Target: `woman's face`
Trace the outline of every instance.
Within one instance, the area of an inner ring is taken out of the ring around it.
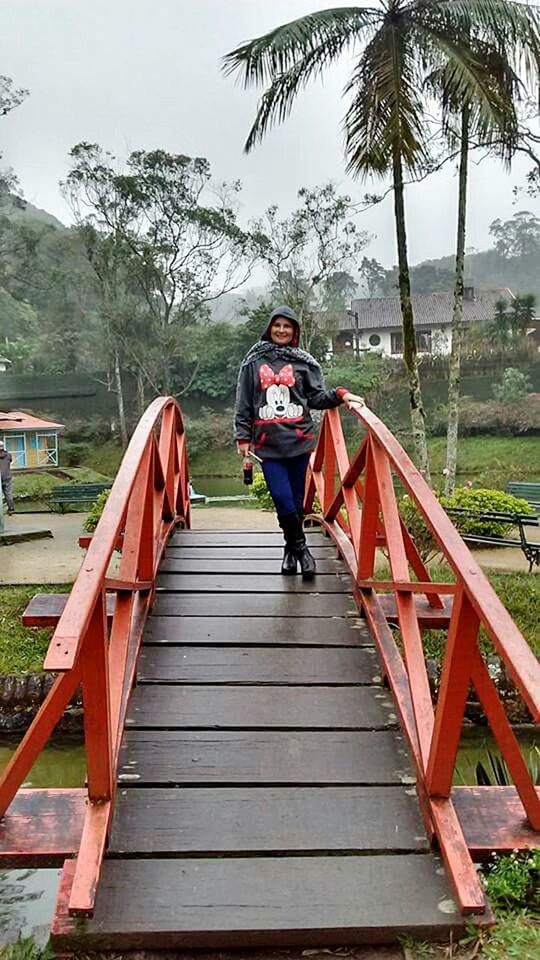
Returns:
[[[283,317],[277,317],[272,322],[270,330],[271,341],[282,346],[289,345],[292,341],[294,337],[294,327],[291,321]]]

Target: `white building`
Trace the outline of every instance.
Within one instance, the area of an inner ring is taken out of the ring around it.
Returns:
[[[394,357],[401,357],[403,353],[402,324],[400,301],[398,296],[353,300],[348,314],[340,320],[339,330],[333,340],[334,352],[375,352]],[[454,295],[452,291],[412,295],[412,301],[419,353],[443,356],[451,352],[451,327]],[[508,288],[485,290],[476,290],[471,284],[465,287],[463,305],[463,324],[478,323],[492,320],[495,316],[497,300],[511,301],[514,297]]]

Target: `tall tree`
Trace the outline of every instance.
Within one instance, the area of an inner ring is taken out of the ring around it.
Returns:
[[[93,230],[95,236],[108,239],[114,263],[129,264],[129,286],[134,278],[145,303],[146,323],[139,327],[145,335],[140,342],[133,325],[124,329],[124,348],[153,390],[168,393],[185,388],[176,381],[176,368],[182,367],[183,349],[182,331],[185,327],[207,317],[209,303],[220,295],[242,284],[249,276],[256,254],[250,244],[250,237],[238,227],[235,199],[240,189],[240,183],[216,185],[212,183],[210,166],[205,159],[170,154],[162,150],[132,152],[124,165],[95,144],[81,143],[72,149],[73,166],[64,186],[82,227]],[[118,274],[122,279],[124,302],[128,291],[124,274]],[[113,330],[120,343],[117,323]]]
[[[467,34],[493,24],[501,0],[381,0],[379,7],[336,7],[304,16],[236,48],[225,57],[225,72],[242,72],[245,85],[266,87],[245,148],[249,151],[274,123],[283,121],[289,114],[295,99],[308,81],[317,77],[347,50],[358,54],[345,92],[352,98],[345,117],[345,137],[349,171],[360,176],[392,176],[405,362],[408,375],[412,429],[418,467],[429,478],[424,408],[420,383],[410,281],[404,196],[405,174],[422,175],[430,165],[429,141],[431,132],[425,119],[424,80],[444,63],[451,63],[460,89],[473,95],[482,66],[471,54]],[[489,97],[483,101],[483,109],[490,109]]]
[[[531,6],[509,0],[476,0],[481,18],[463,17],[463,30],[474,66],[473,83],[464,87],[450,60],[430,79],[442,100],[443,112],[443,128],[451,145],[459,144],[459,179],[456,252],[452,325],[452,344],[449,368],[448,415],[445,494],[450,495],[455,487],[457,464],[461,362],[463,335],[462,329],[469,160],[472,139],[483,148],[487,147],[508,164],[519,143],[519,125],[516,106],[520,96],[520,82],[517,70],[523,67],[527,80],[537,81],[540,58],[540,34],[537,10]],[[457,131],[453,124],[458,117]]]

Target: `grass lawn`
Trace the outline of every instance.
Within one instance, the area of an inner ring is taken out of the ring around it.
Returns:
[[[540,479],[540,436],[509,437],[479,436],[460,438],[458,450],[458,471],[460,475],[476,480],[478,475],[487,474],[503,486],[509,481],[523,479]],[[446,438],[438,437],[429,439],[429,449],[433,478],[440,476],[445,465],[446,449]]]
[[[43,661],[53,629],[40,629],[24,627],[21,622],[21,616],[32,596],[37,593],[56,593],[69,592],[70,584],[31,585],[0,587],[0,675],[40,672],[43,667]]]

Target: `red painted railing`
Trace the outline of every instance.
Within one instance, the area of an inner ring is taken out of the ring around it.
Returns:
[[[128,700],[135,675],[137,656],[144,624],[153,599],[158,568],[170,532],[177,525],[190,526],[189,488],[184,427],[179,407],[173,398],[159,398],[152,403],[136,428],[80,570],[52,638],[45,662],[45,669],[59,673],[55,683],[0,780],[0,817],[4,814],[78,687],[82,686],[88,801],[69,907],[73,915],[91,914],[112,815],[118,758]],[[108,575],[118,544],[122,546],[117,576]],[[111,593],[116,597],[112,618],[107,619],[106,598]]]
[[[463,913],[483,913],[486,900],[450,795],[469,686],[474,685],[499,747],[509,769],[531,827],[540,831],[540,800],[478,645],[479,630],[483,626],[536,722],[540,717],[540,664],[424,479],[391,433],[368,408],[354,405],[351,411],[365,429],[365,437],[351,460],[348,455],[338,410],[329,410],[325,415],[317,448],[313,455],[307,481],[305,508],[309,514],[317,493],[323,516],[313,516],[333,537],[354,580],[355,599],[364,612],[376,640],[414,762],[420,806],[430,836],[437,839]],[[393,479],[395,475],[416,505],[455,578],[455,583],[434,583],[399,515]],[[449,628],[437,705],[433,708],[424,655],[421,626],[429,621],[429,614]],[[375,578],[376,548],[384,548],[391,570],[390,582]],[[400,639],[398,644],[387,621],[388,602],[393,596]],[[501,788],[501,805],[506,792]]]

